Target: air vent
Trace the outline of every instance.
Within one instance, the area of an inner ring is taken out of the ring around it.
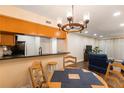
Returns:
[[[48,24],[52,24],[50,23],[52,22],[47,20],[46,23]]]

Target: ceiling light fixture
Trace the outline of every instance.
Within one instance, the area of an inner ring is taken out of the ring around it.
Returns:
[[[120,12],[116,12],[112,15],[115,16],[119,16],[120,14]]]
[[[85,30],[83,29],[87,28],[87,24],[89,23],[90,17],[88,12],[85,16],[84,14],[83,18],[82,23],[78,23],[74,22],[74,7],[72,4],[72,12],[68,12],[67,15],[67,19],[68,23],[67,24],[63,24],[62,26],[62,21],[60,20],[57,21],[57,26],[60,28],[58,29],[66,32],[80,32],[81,34],[82,30]]]
[[[124,25],[124,23],[121,23],[120,26],[123,27]]]
[[[97,36],[97,34],[94,34],[94,36]]]

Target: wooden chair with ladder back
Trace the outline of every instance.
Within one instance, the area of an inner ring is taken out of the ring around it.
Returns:
[[[54,83],[48,82],[46,79],[42,64],[41,63],[38,59],[36,62],[35,60],[29,68],[30,76],[31,76],[32,86],[34,88],[54,88],[59,87],[62,85],[59,83],[54,82],[56,83]]]
[[[117,88],[124,88],[124,74],[121,72],[124,71],[124,66],[120,63],[111,63],[113,64],[109,64],[107,70],[105,77],[106,81],[110,87]],[[119,69],[120,69],[120,70],[119,71]]]
[[[69,55],[65,56],[64,55],[63,62],[63,68],[66,69],[74,69],[72,68],[76,69],[79,69],[79,67],[77,67],[77,58],[73,56]]]

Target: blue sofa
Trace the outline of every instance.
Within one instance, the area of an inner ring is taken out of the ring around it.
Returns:
[[[90,70],[94,70],[101,73],[105,74],[107,70],[108,64],[108,59],[106,54],[96,54],[90,53],[89,56],[89,68]]]

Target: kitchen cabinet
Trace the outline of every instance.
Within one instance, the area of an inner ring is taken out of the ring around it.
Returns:
[[[50,38],[58,38],[65,39],[66,37],[66,33],[62,31],[59,31],[59,29],[54,27],[50,27],[43,25],[37,25],[37,33],[39,36],[43,36],[46,37],[46,36]]]
[[[58,38],[65,39],[66,37],[66,32],[60,31],[59,32],[58,28],[53,27],[45,25],[32,22],[31,22],[24,20],[19,19],[6,16],[2,15],[0,15],[0,31],[7,32],[22,34],[29,35],[38,36],[42,36],[50,38]]]
[[[15,35],[11,33],[1,33],[0,31],[0,45],[13,46],[15,45]]]
[[[0,16],[0,21],[1,19],[0,24],[0,31],[7,32],[16,33],[21,34],[36,35],[37,35],[36,28],[36,24],[35,23],[22,20],[18,19],[5,16]]]

